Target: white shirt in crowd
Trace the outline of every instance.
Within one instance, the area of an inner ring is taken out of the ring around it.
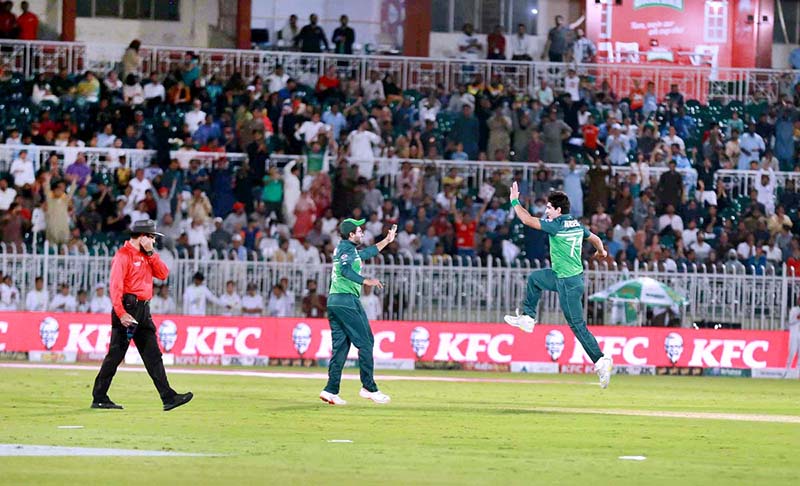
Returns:
[[[777,187],[777,183],[774,171],[770,168],[768,171],[760,170],[755,182],[754,187],[757,192],[757,201],[764,205],[766,214],[768,216],[775,214],[775,198]],[[768,182],[765,186],[761,182],[761,176],[766,175],[768,176]]]
[[[154,192],[153,186],[150,180],[146,178],[139,179],[135,177],[128,182],[132,190],[129,197],[133,202],[134,206],[141,201],[145,199],[145,193],[148,189]],[[134,218],[132,221],[136,221]]]
[[[474,34],[468,35],[462,32],[458,43],[459,49],[460,57],[464,59],[478,59],[482,49],[479,38]],[[466,48],[463,50],[460,48]]]
[[[231,294],[227,293],[227,292],[220,296],[221,315],[226,316],[237,316],[241,314],[242,300],[240,296],[235,292]]]
[[[385,97],[382,80],[377,80],[375,81],[367,81],[364,87],[364,98],[367,103],[378,100],[384,100]]]
[[[580,78],[576,75],[571,76],[566,76],[564,80],[564,91],[569,94],[572,100],[576,102],[580,100],[579,90],[580,82]]]
[[[688,228],[682,231],[682,239],[684,247],[688,249],[692,245],[697,242],[697,235],[699,231],[697,228],[692,229]]]
[[[286,294],[285,294],[279,298],[275,297],[274,293],[271,293],[267,309],[267,315],[273,317],[289,317],[293,315],[294,311],[294,300]]]
[[[7,211],[14,200],[16,198],[17,192],[14,188],[8,187],[4,190],[0,190],[0,211]]]
[[[530,44],[527,35],[521,35],[517,34],[510,37],[511,55],[514,56],[519,56],[530,55]]]
[[[771,247],[768,245],[764,245],[763,249],[766,258],[769,262],[778,263],[782,262],[782,258],[783,254],[781,248],[776,245]]]
[[[787,328],[793,327],[800,328],[800,306],[794,306],[790,309],[787,324]]]
[[[630,140],[625,134],[620,133],[616,135],[610,135],[608,136],[605,144],[609,154],[609,159],[613,165],[628,165],[628,159],[627,155],[630,148]]]
[[[192,284],[185,289],[183,299],[183,313],[186,315],[206,315],[206,308],[209,301],[214,304],[218,305],[222,305],[219,299],[204,285],[199,286]]]
[[[59,292],[50,300],[50,310],[60,312],[75,312],[77,309],[77,301],[74,295],[64,295]]]
[[[152,82],[145,85],[143,89],[143,96],[145,100],[149,100],[159,98],[164,102],[166,95],[164,86],[160,82],[152,83]]]
[[[659,230],[662,230],[668,226],[671,226],[673,231],[678,231],[682,232],[684,228],[683,223],[681,217],[676,214],[674,214],[671,216],[667,214],[663,214],[663,215],[659,217]]]
[[[763,138],[757,133],[752,133],[746,132],[739,136],[739,144],[741,152],[738,162],[737,168],[740,170],[749,170],[751,161],[759,162],[761,155],[765,150],[765,144]],[[745,150],[749,152],[749,154],[745,154]]]
[[[310,245],[306,249],[302,244],[294,251],[295,255],[294,262],[301,264],[315,264],[320,263],[321,260],[319,250],[314,246]]]
[[[320,131],[327,130],[329,128],[325,123],[321,122],[305,121],[295,133],[295,139],[303,141],[308,144],[316,140]]]
[[[677,135],[673,136],[666,135],[661,140],[666,144],[668,148],[674,144],[678,144],[682,153],[685,151],[685,144],[682,138]]]
[[[348,135],[348,141],[351,161],[358,166],[358,171],[359,175],[368,179],[372,178],[374,166],[374,154],[373,145],[379,145],[382,139],[376,134],[370,131],[358,129],[352,132]]]
[[[745,260],[751,257],[751,256],[755,256],[756,250],[755,245],[751,245],[746,241],[742,241],[737,247],[737,253],[740,259]]]
[[[100,313],[104,314],[111,313],[112,309],[112,303],[110,297],[104,293],[104,295],[100,296],[94,295],[89,303],[89,308],[90,312],[95,313]]]
[[[14,186],[21,187],[27,184],[33,184],[35,181],[35,173],[33,163],[30,159],[26,158],[25,159],[17,158],[11,163],[10,172],[14,179]]]
[[[198,128],[205,122],[206,113],[200,109],[193,109],[185,114],[184,122],[189,128],[190,133],[193,135]]]
[[[151,299],[150,306],[152,314],[173,314],[177,313],[177,306],[174,300],[170,295],[165,298],[157,295]]]
[[[382,314],[382,306],[380,298],[371,292],[369,295],[362,294],[360,298],[361,303],[364,309],[365,313],[369,321],[380,319]]]
[[[43,290],[37,290],[33,289],[27,293],[25,301],[25,309],[29,311],[35,311],[42,312],[47,310],[49,298],[47,291]]]
[[[19,290],[16,286],[3,283],[0,286],[0,310],[18,310],[20,302],[20,294]]]
[[[285,87],[289,79],[288,74],[278,75],[275,72],[266,78],[266,85],[270,94],[279,91]]]
[[[712,248],[708,243],[704,241],[700,243],[696,241],[689,247],[695,251],[696,256],[699,261],[703,262],[707,260]]]
[[[241,299],[242,315],[245,316],[262,316],[264,309],[264,299],[259,295],[251,295],[247,294]]]

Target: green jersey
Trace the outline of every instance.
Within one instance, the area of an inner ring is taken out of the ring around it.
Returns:
[[[583,239],[589,237],[590,231],[570,215],[566,214],[552,220],[540,219],[541,229],[549,235],[551,265],[558,278],[566,278],[579,275],[583,272],[582,253]]]
[[[352,294],[360,296],[364,279],[360,274],[362,263],[362,259],[370,259],[379,253],[377,247],[373,246],[368,247],[360,251],[357,250],[356,245],[348,240],[342,240],[333,253],[333,269],[329,294]]]

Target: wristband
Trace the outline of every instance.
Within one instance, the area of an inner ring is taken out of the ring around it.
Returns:
[[[520,205],[520,201],[517,199],[512,199],[511,202],[511,207],[514,207]]]

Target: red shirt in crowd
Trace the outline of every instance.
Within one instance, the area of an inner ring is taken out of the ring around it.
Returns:
[[[39,19],[36,15],[30,12],[22,13],[17,20],[19,27],[19,40],[36,40],[38,36]]]
[[[505,56],[505,49],[506,41],[505,36],[501,34],[492,33],[488,35],[487,40],[488,54],[492,54]]]
[[[316,92],[323,92],[329,89],[335,89],[339,87],[340,83],[339,78],[331,78],[327,76],[323,76],[319,78],[316,87]]]
[[[124,294],[135,294],[139,300],[151,300],[153,291],[153,277],[164,280],[169,276],[169,270],[156,252],[149,257],[133,246],[127,241],[117,252],[112,261],[112,266],[110,278],[110,298],[112,302],[113,309],[117,316],[123,316],[126,312],[123,306],[122,299]]]
[[[18,26],[16,17],[13,13],[9,12],[0,12],[0,38],[13,38],[16,34],[16,30]]]
[[[455,227],[456,239],[456,245],[457,249],[474,249],[475,233],[477,226],[477,222],[473,221],[469,223],[463,222],[459,223],[456,223]]]
[[[599,128],[595,125],[590,125],[588,124],[583,126],[581,130],[582,130],[584,138],[584,146],[589,149],[593,150],[597,149],[598,144]]]
[[[800,278],[800,259],[795,258],[791,256],[787,261],[787,275],[793,275],[796,277]]]

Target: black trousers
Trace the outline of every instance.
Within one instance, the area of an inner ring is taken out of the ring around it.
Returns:
[[[164,403],[170,402],[176,393],[169,385],[156,335],[156,329],[150,313],[149,302],[137,300],[136,295],[126,293],[123,297],[123,305],[126,311],[134,317],[139,324],[134,331],[133,339],[145,365],[147,371]],[[116,313],[112,310],[112,329],[109,350],[104,359],[94,383],[93,394],[94,401],[98,402],[108,400],[107,393],[118,367],[124,358],[129,346],[126,330]]]

